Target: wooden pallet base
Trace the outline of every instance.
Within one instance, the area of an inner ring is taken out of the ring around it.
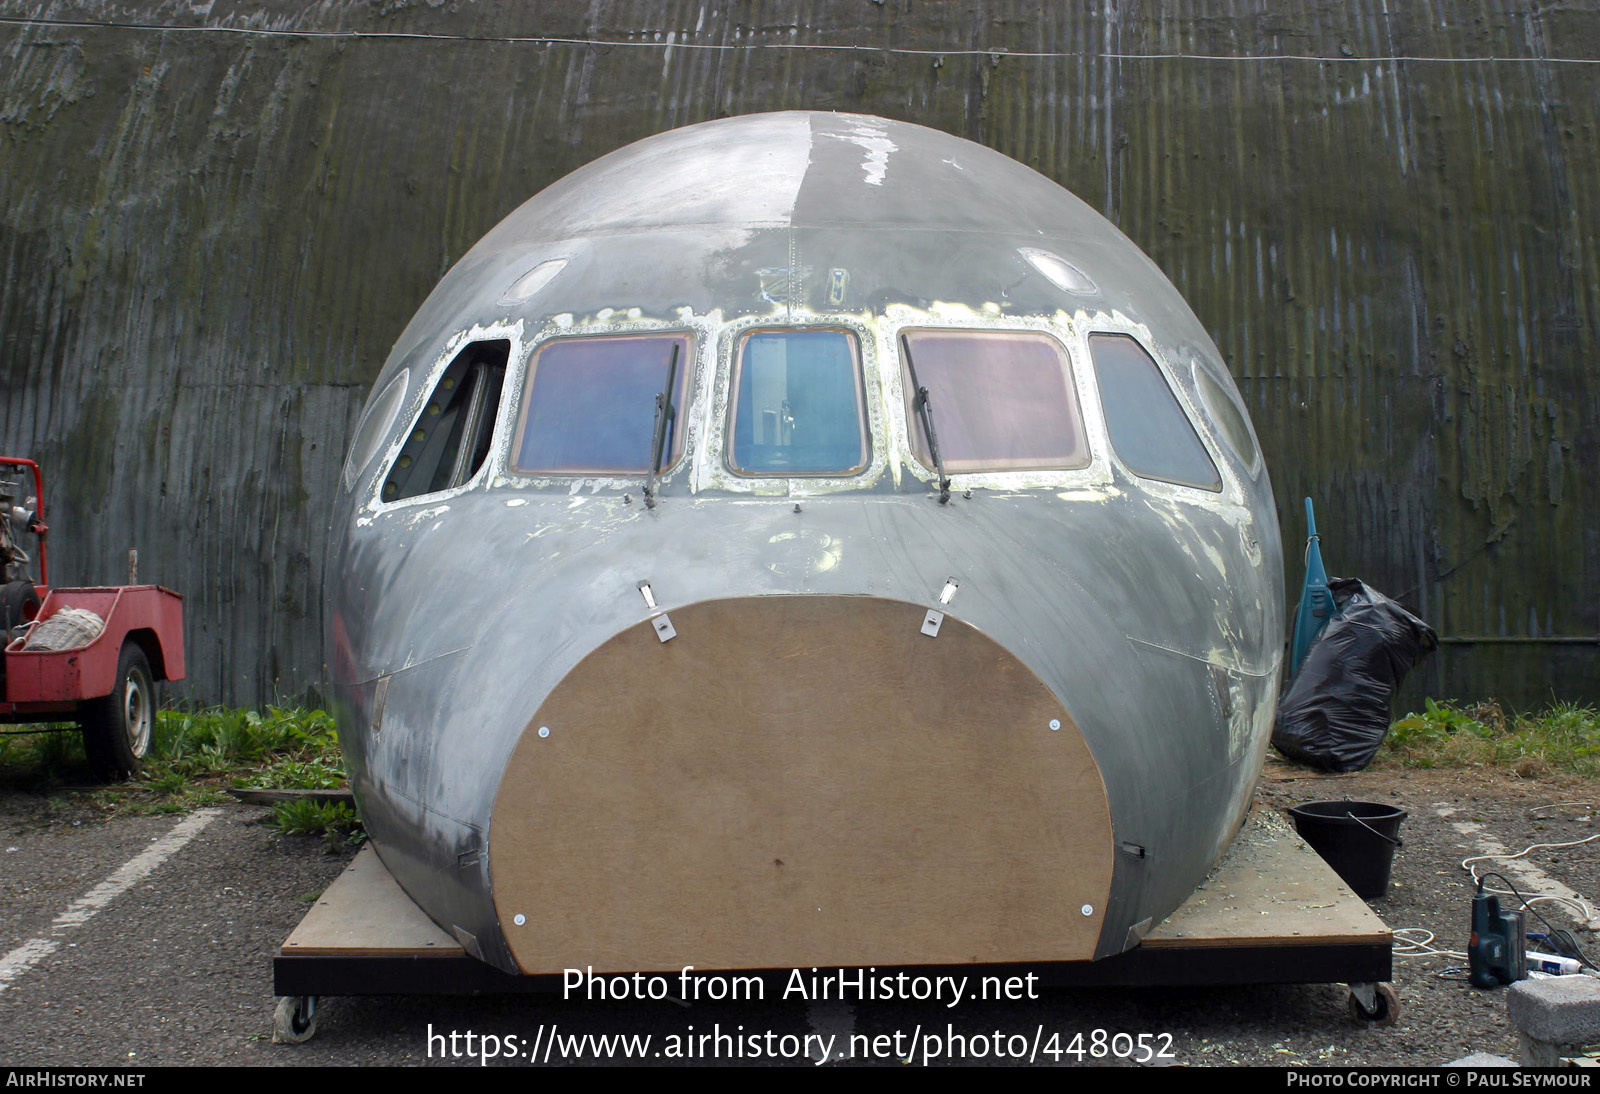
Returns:
[[[954,970],[979,975],[1033,972],[1046,985],[1138,986],[1273,983],[1373,983],[1391,979],[1391,931],[1302,840],[1278,813],[1257,810],[1215,870],[1189,900],[1131,951],[1102,961],[966,965]],[[273,964],[277,995],[478,994],[558,990],[559,976],[511,976],[469,957],[451,935],[436,925],[406,896],[370,848],[361,851],[285,942]],[[770,973],[780,985],[788,969]]]

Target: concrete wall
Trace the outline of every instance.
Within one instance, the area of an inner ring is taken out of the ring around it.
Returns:
[[[352,422],[387,349],[436,279],[489,227],[540,187],[609,150],[659,130],[726,114],[797,107],[871,112],[928,124],[993,146],[1054,178],[1109,215],[1174,278],[1222,348],[1250,405],[1279,495],[1287,541],[1300,538],[1299,497],[1315,496],[1330,568],[1402,596],[1452,640],[1409,690],[1465,698],[1600,698],[1599,646],[1559,640],[1600,635],[1600,410],[1595,379],[1600,148],[1600,14],[1578,2],[1320,0],[1058,4],[971,0],[628,2],[58,2],[0,0],[0,450],[38,457],[50,479],[57,582],[120,581],[127,547],[140,548],[142,575],[187,593],[192,696],[249,704],[303,693],[321,678],[319,599],[325,514]]]

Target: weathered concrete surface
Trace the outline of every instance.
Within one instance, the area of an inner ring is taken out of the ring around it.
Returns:
[[[1449,1067],[1478,1068],[1493,1067],[1497,1068],[1512,1067],[1518,1067],[1517,1063],[1509,1058],[1490,1053],[1477,1052],[1449,1062],[1440,1066]]]
[[[1563,1056],[1581,1055],[1582,1047],[1600,1039],[1600,984],[1588,976],[1572,975],[1548,979],[1518,981],[1509,986],[1506,998],[1509,1015],[1521,1037],[1521,1065],[1532,1067],[1555,1067]]]
[[[453,3],[0,2],[0,18],[120,22],[123,27],[0,25],[0,449],[40,457],[53,484],[57,580],[116,580],[127,546],[140,547],[141,574],[189,593],[191,693],[210,701],[258,701],[315,687],[322,674],[318,611],[326,507],[365,389],[408,317],[451,262],[524,198],[581,164],[646,134],[715,116],[784,108],[848,109],[916,121],[978,140],[1038,168],[1102,210],[1148,252],[1185,294],[1229,360],[1260,431],[1291,542],[1303,493],[1317,497],[1329,564],[1399,596],[1450,636],[1496,640],[1444,646],[1410,690],[1529,703],[1551,694],[1600,699],[1596,644],[1497,641],[1600,635],[1600,526],[1593,469],[1600,458],[1600,404],[1593,369],[1600,312],[1594,220],[1600,200],[1600,64],[1600,15],[1584,4],[1449,0],[1429,5],[1247,0],[1193,6],[995,2]],[[303,31],[447,37],[304,37]],[[146,26],[233,28],[292,33],[157,30]]]

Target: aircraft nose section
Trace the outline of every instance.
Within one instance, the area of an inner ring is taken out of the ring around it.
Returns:
[[[1082,735],[1059,699],[1024,663],[980,631],[950,615],[929,635],[925,607],[872,596],[752,596],[700,602],[623,630],[586,657],[552,690],[520,737],[498,787],[490,825],[489,868],[497,919],[523,973],[553,973],[576,965],[611,971],[1079,960],[1093,957],[1112,881],[1114,839],[1104,783]]]

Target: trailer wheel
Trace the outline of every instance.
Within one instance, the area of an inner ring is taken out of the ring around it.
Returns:
[[[316,1033],[316,996],[286,996],[279,998],[274,1014],[272,1039],[274,1043],[302,1043],[309,1040]]]
[[[136,642],[126,641],[120,653],[113,689],[108,696],[86,702],[82,708],[81,722],[85,752],[97,776],[109,781],[126,777],[136,772],[149,751],[156,710],[155,685],[146,655]]]

